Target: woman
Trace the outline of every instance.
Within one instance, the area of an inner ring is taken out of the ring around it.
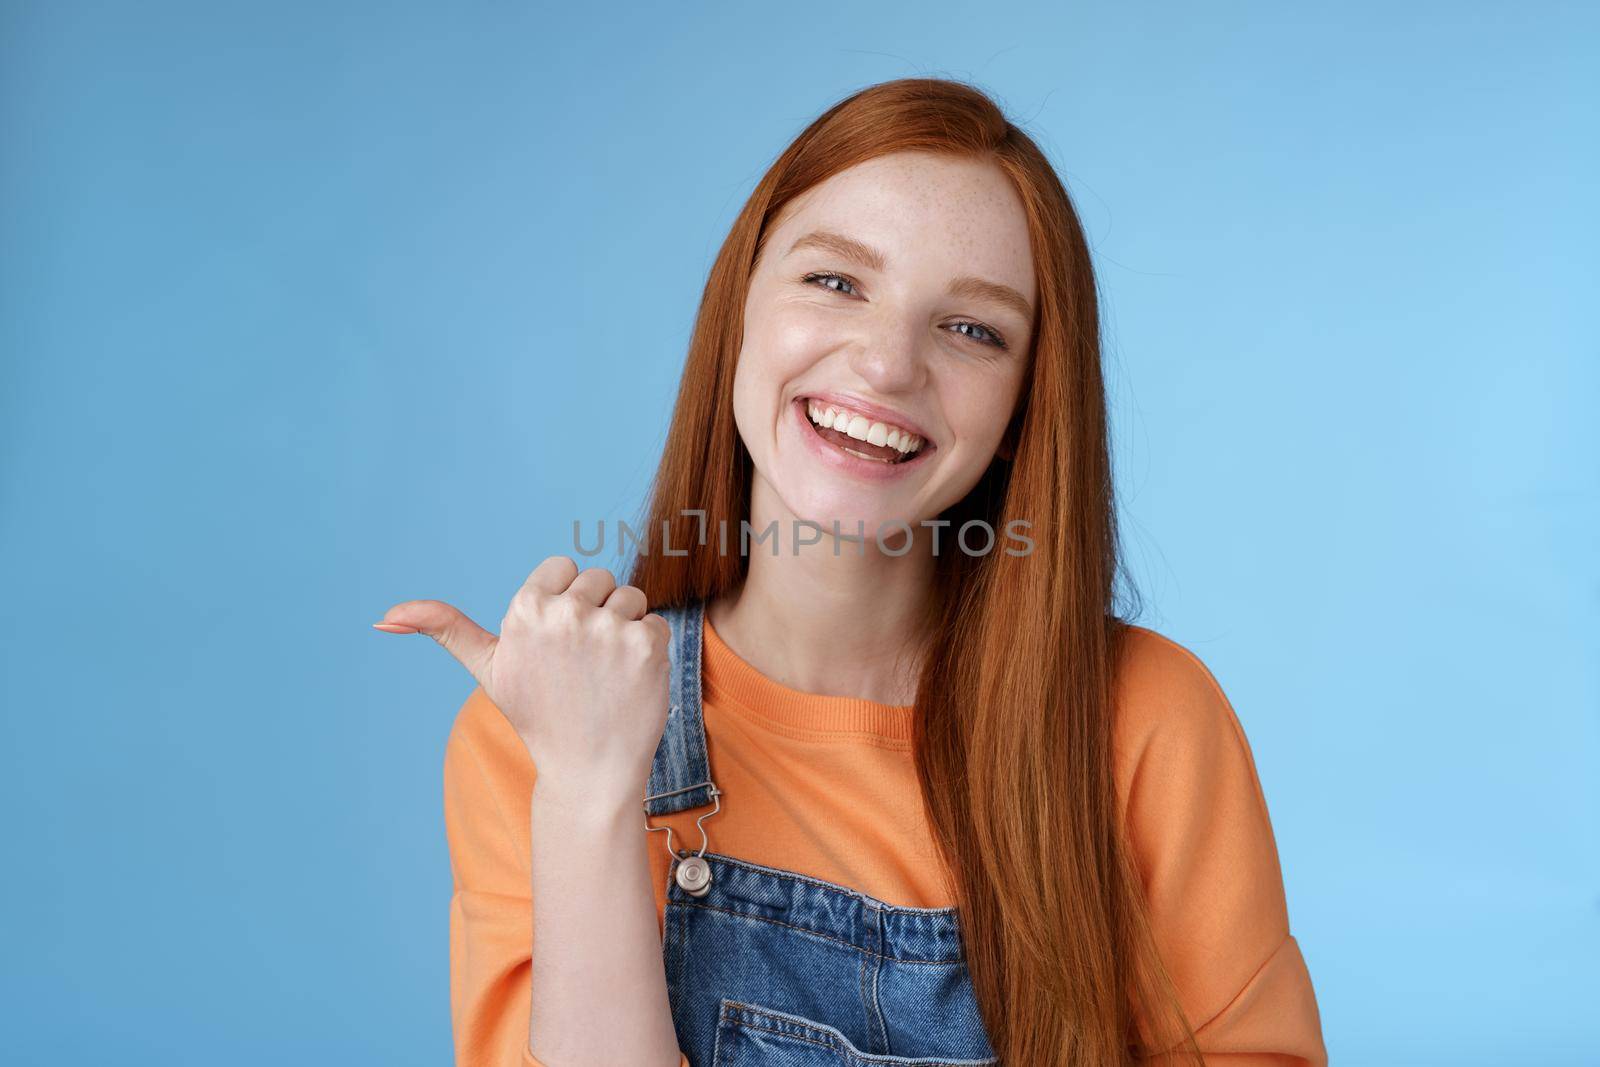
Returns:
[[[455,885],[451,914],[452,1010],[459,1065],[991,1064],[1086,1067],[1149,1060],[1277,1065],[1326,1063],[1313,987],[1289,926],[1273,835],[1247,742],[1211,672],[1182,646],[1113,614],[1118,561],[1094,277],[1083,232],[1067,194],[1043,155],[979,90],[952,80],[906,79],[869,87],[822,114],[777,160],[746,204],[712,268],[628,585],[562,555],[544,561],[516,595],[496,637],[437,600],[400,603],[376,626],[435,637],[480,683],[458,715],[445,756],[446,819]]]

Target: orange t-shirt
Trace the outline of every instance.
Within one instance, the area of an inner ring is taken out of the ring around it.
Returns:
[[[1118,671],[1114,744],[1117,787],[1160,951],[1209,1063],[1234,1067],[1323,1067],[1327,1060],[1311,978],[1289,925],[1276,845],[1248,742],[1222,689],[1195,654],[1153,631],[1133,626]],[[921,907],[952,905],[922,808],[910,747],[911,707],[798,692],[765,677],[726,646],[707,618],[703,621],[703,704],[708,756],[723,806],[703,823],[712,851],[845,885],[892,904]],[[465,700],[449,737],[444,764],[445,823],[454,883],[450,914],[451,1008],[458,1067],[543,1067],[528,1049],[531,942],[530,800],[536,772],[522,740],[480,687]],[[659,921],[663,923],[670,858],[661,832],[649,833],[642,812]],[[652,826],[671,826],[679,847],[699,848],[701,807],[648,819]]]

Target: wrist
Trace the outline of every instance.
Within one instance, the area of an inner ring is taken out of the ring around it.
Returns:
[[[621,780],[601,774],[575,774],[552,771],[537,773],[532,794],[533,803],[538,807],[561,812],[563,816],[593,823],[613,823],[620,820],[643,825],[645,817],[643,802],[645,791],[643,782],[631,787],[621,784],[628,779]]]

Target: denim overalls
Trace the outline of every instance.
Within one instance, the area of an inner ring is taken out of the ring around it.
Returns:
[[[711,849],[721,797],[711,779],[701,701],[703,600],[657,611],[672,624],[670,708],[646,791],[646,816],[705,807],[698,824],[708,840],[695,849],[667,839],[691,888],[669,877],[662,953],[679,1047],[693,1067],[842,1067],[876,1064],[933,1067],[998,1063],[982,1024],[959,942],[956,909],[895,906],[835,883],[738,859]],[[711,878],[708,887],[688,876],[700,867],[699,854]]]

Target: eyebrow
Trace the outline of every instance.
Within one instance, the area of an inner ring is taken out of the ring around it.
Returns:
[[[788,256],[804,248],[813,248],[834,254],[879,272],[887,271],[887,257],[879,250],[861,241],[832,231],[817,230],[800,237],[789,249]],[[1015,288],[970,275],[963,275],[952,280],[947,290],[949,295],[970,299],[992,301],[1013,311],[1031,324],[1034,308]]]

